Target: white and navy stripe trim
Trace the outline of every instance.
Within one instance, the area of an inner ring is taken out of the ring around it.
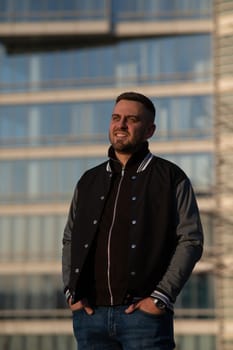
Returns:
[[[154,156],[154,155],[149,152],[143,160],[139,166],[137,170],[137,173],[139,173],[145,170]],[[106,169],[107,172],[112,172],[111,165],[110,167],[110,162],[107,162]]]
[[[137,173],[144,171],[154,156],[149,152],[145,158],[143,160],[139,166],[137,170]]]
[[[106,171],[108,172],[112,172],[111,165],[110,167],[110,163],[108,160],[106,167]]]
[[[167,308],[171,310],[175,309],[174,308],[173,303],[171,303],[168,297],[162,293],[156,290],[151,294],[152,299],[153,298],[155,298],[160,300],[165,303]]]
[[[68,302],[71,296],[71,294],[68,288],[67,290],[66,288],[65,295],[67,302]]]

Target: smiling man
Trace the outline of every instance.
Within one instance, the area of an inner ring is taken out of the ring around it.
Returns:
[[[119,97],[113,111],[112,117],[110,125],[109,136],[110,141],[115,151],[117,158],[122,157],[121,162],[124,158],[124,165],[130,157],[141,145],[144,142],[152,136],[155,130],[154,117],[153,111],[146,110],[141,102],[134,101],[121,99],[121,97]]]
[[[81,177],[75,189],[63,238],[63,273],[64,289],[68,304],[73,314],[73,327],[79,350],[139,349],[158,350],[171,350],[175,348],[173,330],[173,304],[202,254],[203,235],[198,209],[192,187],[185,173],[176,165],[150,153],[147,140],[155,133],[155,108],[151,100],[142,94],[134,92],[126,92],[117,97],[111,119],[109,130],[110,147],[108,153],[109,159],[95,168],[89,170]]]

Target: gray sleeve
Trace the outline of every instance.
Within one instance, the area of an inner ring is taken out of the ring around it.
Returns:
[[[168,295],[173,302],[175,301],[183,286],[190,276],[196,263],[201,257],[203,249],[203,232],[198,208],[193,190],[189,180],[185,178],[178,186],[176,190],[177,223],[176,231],[177,239],[177,245],[167,270],[162,279],[156,287],[160,291]]]
[[[74,223],[75,216],[76,214],[77,203],[78,191],[76,186],[70,207],[67,221],[64,230],[63,238],[62,243],[63,243],[62,252],[62,273],[64,288],[68,287],[70,277],[71,259],[71,235]]]

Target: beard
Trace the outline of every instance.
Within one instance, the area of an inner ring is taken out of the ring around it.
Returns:
[[[143,138],[139,138],[132,141],[119,139],[116,139],[110,135],[109,134],[109,139],[112,146],[115,151],[119,153],[126,154],[132,154],[136,152],[141,145],[145,140]]]

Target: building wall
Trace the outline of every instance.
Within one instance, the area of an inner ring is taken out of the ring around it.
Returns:
[[[3,349],[29,349],[75,348],[72,332],[70,314],[66,307],[62,292],[61,271],[61,245],[62,233],[73,189],[80,175],[88,168],[106,159],[108,144],[107,134],[112,105],[116,96],[123,91],[130,90],[140,91],[151,97],[157,108],[157,133],[150,143],[150,151],[178,163],[191,178],[197,196],[205,231],[205,253],[177,301],[175,325],[177,349],[225,350],[222,346],[223,327],[231,334],[231,316],[223,321],[219,314],[218,294],[223,280],[218,278],[219,268],[219,242],[216,228],[221,224],[216,211],[224,212],[229,193],[221,188],[221,199],[215,189],[221,184],[218,164],[220,149],[218,145],[228,150],[230,139],[229,129],[216,123],[216,101],[230,100],[231,90],[228,75],[220,80],[216,70],[216,29],[221,27],[215,16],[216,4],[209,0],[187,1],[98,1],[98,9],[95,1],[47,1],[39,2],[22,0],[19,7],[16,0],[2,0],[0,6],[0,170],[1,174],[0,193],[0,274],[1,278],[0,319],[0,343]],[[230,278],[224,279],[224,292],[220,295],[223,304],[226,297]],[[231,153],[227,152],[221,176],[232,160]],[[226,235],[220,245],[226,245],[230,238]],[[229,187],[228,175],[223,179]],[[225,22],[229,18],[221,17],[219,21]]]
[[[233,1],[215,1],[215,28],[216,28],[214,57],[215,63],[215,100],[216,106],[215,110],[216,160],[216,198],[217,206],[216,215],[218,218],[218,224],[216,230],[216,238],[218,246],[218,262],[216,268],[217,291],[216,295],[217,301],[217,308],[219,311],[219,334],[218,338],[219,348],[225,350],[229,350],[233,348],[233,306],[231,294],[233,287],[232,253],[231,250],[233,243],[232,233],[233,221],[233,187],[231,179],[232,177],[233,153],[233,143],[232,138],[233,124],[232,120],[233,104],[233,64],[231,59],[233,52],[233,29],[232,25],[233,17]]]

